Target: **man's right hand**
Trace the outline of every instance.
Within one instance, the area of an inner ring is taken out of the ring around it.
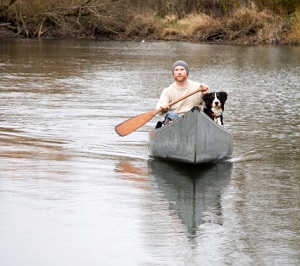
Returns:
[[[159,107],[162,109],[162,112],[168,112],[169,110],[169,105],[167,104],[165,104]]]

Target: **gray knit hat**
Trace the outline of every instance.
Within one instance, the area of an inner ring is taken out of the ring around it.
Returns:
[[[187,73],[188,76],[189,72],[189,68],[188,65],[185,61],[179,60],[175,62],[172,67],[172,72],[174,76],[174,70],[177,66],[181,66],[184,67]]]

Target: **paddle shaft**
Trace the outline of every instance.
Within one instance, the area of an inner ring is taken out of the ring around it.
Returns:
[[[115,126],[115,130],[117,134],[123,137],[131,133],[139,128],[145,124],[149,121],[157,114],[162,111],[162,107],[161,109],[155,109],[151,111],[138,115],[127,120]],[[206,90],[204,90],[200,88],[196,90],[184,96],[183,96],[176,100],[169,103],[169,107],[193,95],[193,94]]]

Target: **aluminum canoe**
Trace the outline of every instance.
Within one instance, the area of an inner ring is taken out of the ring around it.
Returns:
[[[201,110],[200,107],[195,107],[175,121],[163,127],[150,131],[149,136],[149,156],[153,158],[158,158],[173,161],[178,161],[191,164],[207,163],[221,161],[231,157],[233,150],[233,142],[232,135],[228,130],[223,127],[218,125]]]

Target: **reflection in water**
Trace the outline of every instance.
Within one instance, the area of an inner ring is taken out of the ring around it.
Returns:
[[[221,200],[222,194],[228,183],[231,175],[232,168],[232,164],[228,163],[222,163],[193,167],[184,165],[172,164],[156,160],[149,160],[149,168],[150,176],[154,178],[159,189],[162,191],[169,203],[169,208],[171,212],[174,210],[182,222],[188,229],[190,236],[193,237],[197,235],[199,225],[206,222],[222,224],[222,211]]]
[[[149,190],[150,188],[149,178],[148,173],[145,168],[146,167],[140,166],[138,166],[128,161],[123,160],[125,161],[121,161],[116,164],[115,171],[120,174],[121,178],[124,180],[131,181],[134,185],[132,186],[135,186],[141,189]]]
[[[53,167],[49,167],[51,163],[55,164],[58,161],[68,161],[72,156],[69,151],[66,151],[64,146],[68,143],[60,139],[56,139],[49,136],[42,136],[30,134],[24,131],[10,128],[0,127],[0,144],[1,148],[0,153],[1,161],[0,168],[2,176],[6,174],[14,173],[14,177],[21,176],[24,178],[28,174],[30,178],[32,169],[38,170],[45,175],[51,173],[55,175],[65,173],[69,170],[65,168],[56,169]]]

